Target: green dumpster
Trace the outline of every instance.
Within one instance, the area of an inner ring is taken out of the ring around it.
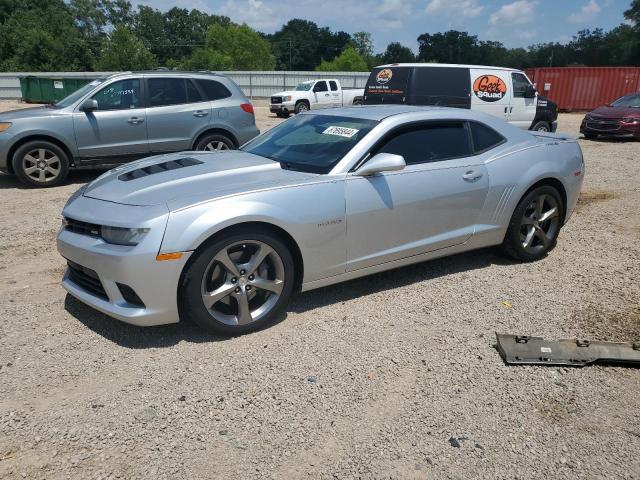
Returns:
[[[47,77],[27,76],[20,78],[20,83],[22,96],[22,100],[28,103],[51,103],[62,99],[94,79],[88,78],[81,78]]]

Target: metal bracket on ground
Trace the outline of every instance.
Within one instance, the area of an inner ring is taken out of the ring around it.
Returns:
[[[589,364],[598,363],[640,367],[640,342],[628,342],[624,343],[593,341],[581,339],[567,339],[551,341],[545,340],[541,337],[519,336],[496,333],[497,341],[497,349],[507,364],[522,364],[582,367]]]

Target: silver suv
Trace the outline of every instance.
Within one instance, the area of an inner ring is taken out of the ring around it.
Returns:
[[[15,175],[25,184],[38,187],[50,187],[63,182],[70,168],[100,166],[122,163],[154,154],[188,150],[218,150],[235,149],[259,134],[256,124],[252,105],[237,85],[226,76],[209,73],[152,71],[119,73],[95,80],[55,104],[7,112],[0,114],[0,171]]]

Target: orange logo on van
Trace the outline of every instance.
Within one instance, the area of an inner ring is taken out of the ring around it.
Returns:
[[[488,102],[494,102],[503,98],[507,92],[507,87],[504,81],[499,77],[492,75],[483,75],[475,79],[473,86],[473,90],[476,96],[482,100]]]
[[[384,69],[380,71],[379,71],[376,76],[376,82],[380,84],[384,84],[388,83],[391,79],[393,75],[393,73],[391,69]]]

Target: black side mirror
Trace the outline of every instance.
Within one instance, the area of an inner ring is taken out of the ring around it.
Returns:
[[[97,100],[93,99],[86,99],[82,104],[80,108],[81,110],[86,112],[93,111],[98,109],[98,104]]]
[[[525,91],[524,97],[527,98],[535,98],[537,93],[535,88],[534,86],[529,84],[526,88]]]

